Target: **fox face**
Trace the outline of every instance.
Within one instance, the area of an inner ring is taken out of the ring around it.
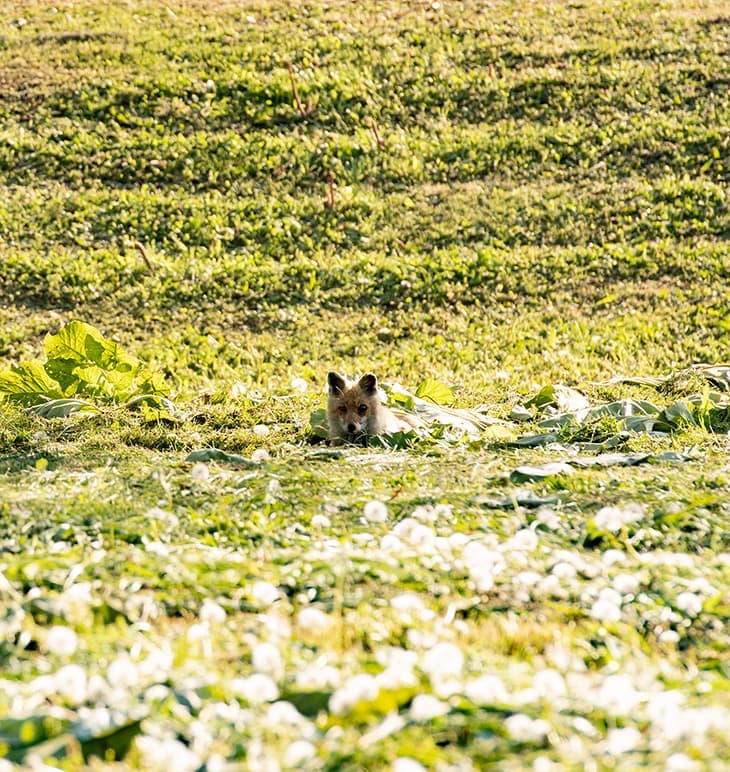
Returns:
[[[328,376],[329,393],[328,406],[328,419],[331,439],[338,441],[352,441],[363,435],[376,433],[376,428],[380,403],[377,391],[377,378],[372,374],[367,374],[354,384],[348,384],[338,373],[330,372]]]

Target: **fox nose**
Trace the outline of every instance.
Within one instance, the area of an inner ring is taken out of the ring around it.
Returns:
[[[347,427],[349,433],[354,433],[356,429],[356,425],[353,423],[349,423]]]

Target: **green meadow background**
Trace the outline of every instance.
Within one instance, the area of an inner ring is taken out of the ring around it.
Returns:
[[[730,706],[727,659],[730,377],[691,366],[727,362],[730,325],[730,8],[715,0],[376,2],[8,0],[0,19],[0,370],[47,358],[43,340],[74,319],[86,322],[155,375],[176,410],[162,415],[124,407],[114,394],[82,393],[99,410],[48,419],[8,392],[0,417],[0,757],[29,766],[35,756],[61,768],[200,769],[536,769],[725,769]],[[456,408],[477,408],[499,423],[464,438],[442,428],[375,447],[329,450],[309,428],[330,368],[352,375],[371,371],[412,391],[428,378],[450,385]],[[626,400],[645,401],[673,420],[632,432],[625,421]],[[576,388],[591,405],[623,405],[583,421],[555,385]],[[540,421],[570,410],[547,443],[520,439],[546,433]],[[225,454],[187,455],[212,446]]]

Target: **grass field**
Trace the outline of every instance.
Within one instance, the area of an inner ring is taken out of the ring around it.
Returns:
[[[728,769],[730,572],[730,326],[730,12],[721,0],[354,2],[6,0],[0,20],[0,372],[0,732],[0,770],[45,763],[63,769],[278,770],[663,769],[673,772]],[[370,371],[413,392],[429,378],[451,387],[454,406],[488,418],[468,434],[440,424],[367,447],[328,448],[310,427],[330,368],[353,375]],[[59,353],[59,330],[89,329],[88,362]]]

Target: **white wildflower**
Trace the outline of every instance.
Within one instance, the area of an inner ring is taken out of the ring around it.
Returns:
[[[450,710],[448,703],[444,702],[429,694],[418,694],[413,699],[410,708],[410,716],[412,720],[419,722],[428,721],[435,717],[447,714]]]
[[[623,527],[624,523],[622,512],[620,508],[612,506],[605,506],[597,511],[593,519],[596,527],[602,531],[617,532]]]
[[[600,592],[598,597],[591,607],[590,614],[593,618],[606,622],[618,622],[621,618],[621,609],[622,595],[612,588],[603,588]]]
[[[613,674],[605,678],[594,698],[595,703],[600,707],[616,715],[627,715],[644,699],[642,694],[636,690],[633,681],[627,674]]]
[[[664,770],[666,772],[697,772],[701,767],[700,763],[694,760],[685,753],[677,752],[668,757],[665,763]]]
[[[524,714],[518,713],[512,715],[505,719],[504,724],[507,730],[512,737],[519,742],[540,742],[546,737],[550,730],[550,725],[543,719],[533,719]]]
[[[141,758],[143,768],[156,772],[167,772],[173,768],[176,772],[193,772],[201,766],[202,760],[182,742],[171,738],[161,739],[147,735],[135,737],[135,743]]]
[[[58,694],[73,703],[81,703],[86,699],[87,691],[87,677],[85,672],[82,667],[74,664],[69,664],[60,668],[55,674],[55,687]]]
[[[264,448],[257,448],[251,455],[251,461],[257,463],[261,463],[269,460],[270,456],[269,452]]]
[[[230,391],[231,397],[235,399],[248,396],[248,391],[248,387],[242,381],[237,381],[232,384]]]
[[[539,507],[536,513],[536,521],[541,524],[545,525],[549,530],[555,530],[559,528],[560,524],[560,519],[553,509],[544,505]]]
[[[278,648],[273,643],[259,643],[252,649],[251,656],[253,668],[256,672],[266,674],[277,680],[283,677],[284,671],[284,664],[282,656]]]
[[[334,622],[333,618],[320,609],[315,607],[303,607],[298,613],[296,619],[298,628],[306,634],[313,635],[320,635],[324,634],[330,630]]]
[[[636,521],[642,518],[644,514],[643,507],[637,503],[631,502],[622,507],[611,506],[607,506],[600,508],[594,517],[594,522],[597,528],[604,531],[617,532],[625,525]]]
[[[145,550],[147,553],[155,555],[159,557],[168,557],[170,554],[170,548],[162,542],[156,541],[150,541],[145,544]]]
[[[381,722],[360,737],[357,745],[362,748],[366,748],[377,743],[381,743],[385,738],[401,730],[406,723],[406,719],[394,711],[385,716]]]
[[[285,767],[297,769],[301,767],[306,762],[312,759],[316,756],[316,748],[311,742],[304,740],[296,740],[287,746],[284,752],[283,761]]]
[[[640,583],[638,578],[636,575],[623,573],[614,577],[613,586],[616,591],[624,595],[629,594],[635,594],[639,589]]]
[[[329,702],[330,711],[336,715],[344,715],[348,713],[360,702],[369,702],[375,699],[379,692],[379,687],[375,677],[365,673],[353,676],[346,680],[344,684],[331,695]]]
[[[537,572],[529,570],[520,572],[515,576],[515,583],[525,587],[533,586],[539,583],[543,577]]]
[[[464,656],[461,650],[453,644],[446,642],[442,642],[437,644],[426,652],[421,659],[421,669],[432,679],[436,678],[455,677],[461,674],[464,664]]]
[[[550,573],[558,579],[570,579],[575,577],[577,573],[575,566],[570,563],[565,561],[557,562],[552,568]]]
[[[593,739],[597,738],[600,734],[598,730],[589,720],[582,716],[577,716],[571,722],[573,726],[577,731],[586,736]]]
[[[339,685],[341,678],[339,670],[331,665],[326,664],[325,660],[321,658],[314,663],[297,671],[296,678],[296,683],[299,688],[312,691],[323,690]]]
[[[380,689],[393,690],[403,687],[414,686],[418,683],[418,679],[411,668],[402,668],[391,664],[375,677]]]
[[[434,548],[436,536],[432,529],[412,518],[406,518],[401,521],[392,529],[392,533],[404,542],[423,553],[431,553]]]
[[[199,613],[199,617],[202,623],[215,624],[222,624],[226,618],[226,611],[217,603],[209,599],[205,599],[202,605]]]
[[[477,593],[487,593],[494,585],[494,577],[489,567],[469,566],[469,577]]]
[[[304,379],[300,377],[293,377],[290,382],[290,385],[293,390],[303,393],[307,391],[308,387],[308,382]]]
[[[515,533],[515,534],[503,544],[503,549],[512,551],[527,552],[532,551],[537,547],[539,540],[537,533],[533,530],[529,528],[523,528]]]
[[[679,633],[674,630],[670,629],[662,631],[659,635],[658,639],[661,643],[672,644],[677,643],[680,639]]]
[[[475,679],[468,681],[465,686],[464,693],[469,700],[478,705],[486,705],[503,704],[508,701],[508,694],[503,681],[499,676],[489,674],[485,674]]]
[[[331,526],[331,519],[327,516],[323,514],[318,514],[313,516],[311,522],[312,526],[323,528],[327,528]]]
[[[261,704],[267,702],[273,702],[279,698],[279,690],[273,679],[268,675],[261,673],[255,673],[246,678],[234,678],[231,684],[231,689],[234,695],[241,697],[247,702],[252,705]]]
[[[252,430],[254,435],[258,438],[264,438],[270,434],[270,429],[267,425],[263,424],[256,424]]]
[[[677,597],[676,602],[677,609],[678,608],[689,616],[697,616],[702,610],[703,603],[701,597],[694,593],[685,591],[680,593]]]
[[[69,657],[76,652],[78,645],[78,638],[75,632],[71,628],[59,625],[50,628],[46,637],[46,645],[49,652],[61,657]]]
[[[558,671],[548,668],[536,672],[533,681],[534,688],[540,696],[550,699],[564,696],[566,693],[566,686],[564,678]]]
[[[297,709],[293,704],[284,700],[271,703],[266,712],[266,721],[270,726],[285,725],[296,727],[309,722]]]
[[[272,604],[281,597],[278,588],[269,582],[265,581],[256,581],[251,588],[251,593],[254,601],[261,606],[268,606]]]
[[[107,679],[110,684],[117,688],[129,690],[137,684],[139,680],[139,670],[137,665],[126,656],[122,655],[113,660],[108,667],[107,672]]]
[[[394,761],[391,767],[391,772],[426,772],[426,768],[416,760],[409,757],[397,757]]]
[[[377,523],[386,522],[388,518],[388,511],[387,506],[382,501],[372,500],[366,503],[363,508],[363,516],[368,522]]]
[[[606,738],[602,745],[605,752],[611,755],[618,756],[636,749],[641,741],[641,733],[635,727],[630,726],[621,728],[613,728],[608,731]]]
[[[210,626],[206,623],[194,623],[187,628],[186,635],[188,641],[192,643],[203,642],[210,640]]]
[[[197,462],[192,466],[191,474],[193,481],[197,483],[208,483],[210,476],[210,471],[206,463],[201,462]]]
[[[605,564],[610,566],[615,564],[626,563],[626,555],[622,551],[612,548],[605,550],[602,554],[602,559]]]

